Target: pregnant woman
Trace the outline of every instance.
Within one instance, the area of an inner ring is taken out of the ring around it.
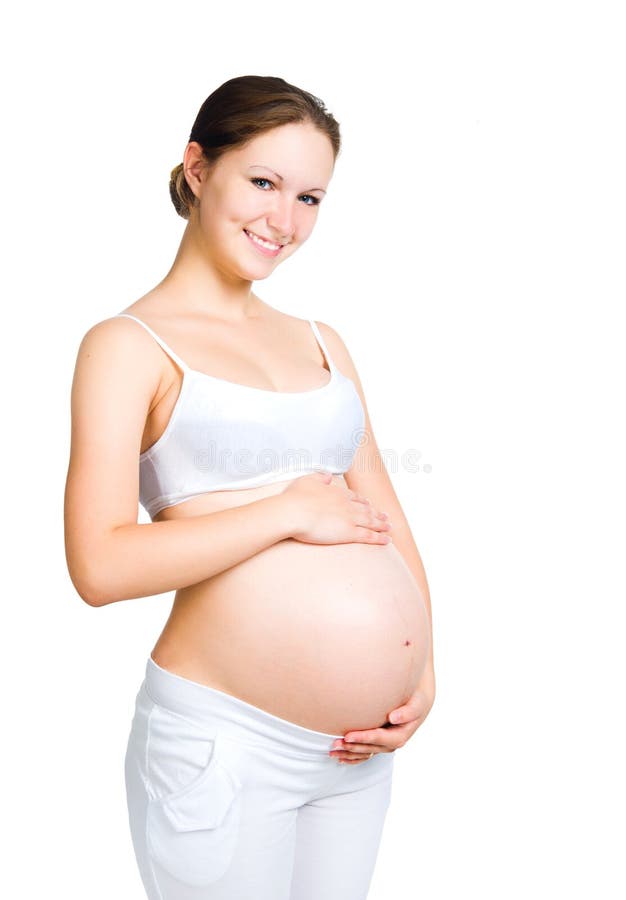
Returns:
[[[80,595],[91,607],[176,590],[172,611],[150,655],[136,700],[125,760],[130,832],[140,874],[149,900],[362,900],[367,897],[390,797],[394,752],[411,737],[431,709],[435,694],[430,598],[420,557],[376,445],[359,377],[344,342],[330,325],[277,311],[252,292],[252,282],[266,278],[310,237],[339,154],[339,125],[320,100],[278,77],[245,76],[229,80],[211,94],[200,108],[180,165],[171,173],[170,192],[175,208],[187,223],[175,261],[163,281],[126,309],[92,326],[80,344],[72,388],[72,440],[65,501],[66,548],[69,573]],[[383,252],[391,247],[380,221],[345,222]],[[137,523],[138,498],[152,521]]]

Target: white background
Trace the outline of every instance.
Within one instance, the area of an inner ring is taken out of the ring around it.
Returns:
[[[81,601],[67,575],[63,541],[63,496],[69,449],[69,395],[77,348],[87,328],[124,308],[160,281],[172,263],[184,226],[171,205],[167,187],[201,103],[221,82],[240,74],[276,74],[322,97],[341,125],[344,146],[313,237],[288,264],[254,288],[265,301],[289,313],[328,322],[342,334],[360,371],[378,444],[396,454],[413,447],[431,472],[389,468],[427,569],[433,604],[437,698],[428,719],[396,757],[395,786],[369,900],[624,898],[624,628],[624,334],[619,317],[624,303],[625,173],[624,38],[616,3],[496,2],[268,5],[233,3],[23,4],[6,17],[2,40],[3,128],[3,480],[5,542],[2,645],[4,826],[2,896],[102,900],[144,897],[132,852],[125,808],[123,757],[135,697],[149,652],[168,614],[173,594],[92,608]]]

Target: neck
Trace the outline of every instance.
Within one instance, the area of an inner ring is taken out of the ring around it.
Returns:
[[[213,255],[210,248],[202,239],[198,228],[190,221],[183,235],[178,251],[171,268],[161,283],[176,295],[180,308],[191,313],[233,322],[240,322],[260,316],[264,305],[252,291],[253,282],[226,270]]]

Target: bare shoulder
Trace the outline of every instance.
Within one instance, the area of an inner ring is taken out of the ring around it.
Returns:
[[[84,334],[78,348],[78,357],[81,362],[91,358],[107,360],[112,371],[115,366],[129,368],[138,375],[142,372],[146,381],[155,383],[155,389],[165,373],[164,355],[152,337],[142,326],[125,316],[114,315],[93,324]]]
[[[317,326],[321,335],[327,346],[330,354],[339,370],[345,375],[350,378],[356,383],[360,390],[362,390],[360,381],[356,367],[345,341],[336,329],[327,323],[319,320],[313,320]]]
[[[134,338],[139,330],[138,326],[133,326],[126,317],[119,317],[114,315],[97,322],[90,326],[82,338],[81,347],[87,344],[91,347],[105,349],[114,351],[117,346],[129,343],[137,345]]]
[[[312,346],[314,342],[314,338],[311,331],[311,327],[308,319],[299,317],[271,307],[265,304],[267,311],[267,320],[272,323],[282,340],[304,342]]]

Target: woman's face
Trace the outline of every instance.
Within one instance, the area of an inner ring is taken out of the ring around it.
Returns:
[[[251,281],[265,278],[309,237],[317,219],[319,208],[334,170],[334,156],[329,138],[310,123],[291,123],[271,130],[251,140],[246,146],[229,151],[220,158],[212,169],[205,169],[200,176],[202,182],[195,187],[201,203],[193,212],[194,220],[204,252],[222,271]],[[254,236],[268,242],[270,246],[259,245]]]

